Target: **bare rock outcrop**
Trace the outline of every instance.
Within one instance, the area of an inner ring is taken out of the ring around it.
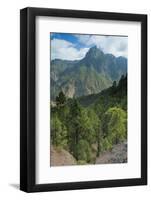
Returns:
[[[103,153],[101,153],[99,157],[96,160],[96,164],[102,164],[117,163],[126,163],[127,161],[127,144],[128,143],[124,142],[113,146],[112,150],[111,151],[107,151]]]
[[[58,149],[52,146],[51,145],[50,160],[50,166],[63,166],[76,165],[76,161],[72,155],[67,151],[63,149]]]

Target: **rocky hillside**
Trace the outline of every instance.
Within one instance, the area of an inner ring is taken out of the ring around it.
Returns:
[[[107,151],[103,153],[101,153],[99,157],[96,160],[96,164],[102,164],[117,163],[126,163],[127,161],[127,143],[125,142],[123,143],[122,143],[115,145],[114,146],[111,151]]]
[[[76,163],[76,162],[74,158],[70,153],[63,149],[59,149],[55,148],[51,145],[50,160],[50,166],[60,166],[75,165]]]
[[[61,90],[65,93],[65,95],[71,98],[74,97],[78,97],[98,93],[112,85],[114,80],[119,80],[122,74],[126,74],[127,70],[127,59],[123,57],[116,57],[111,54],[105,54],[95,46],[90,48],[86,55],[82,60],[74,61],[61,60],[57,59],[51,61],[51,100],[54,100],[55,98]]]

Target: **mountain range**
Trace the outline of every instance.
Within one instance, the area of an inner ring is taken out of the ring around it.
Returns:
[[[57,59],[52,60],[50,64],[50,68],[51,90],[51,100],[54,100],[60,91],[64,91],[65,95],[71,98],[75,97],[79,97],[98,93],[112,85],[114,81],[119,81],[122,75],[127,75],[127,59],[121,56],[117,57],[111,54],[106,54],[101,50],[95,46],[90,48],[83,59],[73,61]]]

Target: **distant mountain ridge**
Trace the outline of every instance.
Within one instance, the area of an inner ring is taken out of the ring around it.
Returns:
[[[51,83],[51,100],[54,100],[55,98],[61,90],[65,93],[65,95],[71,98],[74,97],[78,97],[98,93],[112,85],[113,81],[119,81],[121,75],[125,75],[127,72],[127,59],[124,57],[116,57],[111,54],[106,54],[95,46],[90,48],[83,59],[79,60],[72,61],[56,59],[51,61],[50,73]]]

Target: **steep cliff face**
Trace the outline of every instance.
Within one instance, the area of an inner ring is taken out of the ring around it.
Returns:
[[[127,59],[123,57],[115,57],[114,55],[110,54],[105,54],[99,49],[95,46],[91,48],[90,48],[86,55],[82,60],[76,61],[56,60],[52,60],[50,69],[51,73],[51,97],[52,101],[58,94],[61,90],[65,92],[66,96],[71,97],[78,97],[96,93],[98,93],[112,85],[113,80],[119,80],[122,74],[126,74],[127,72]]]

